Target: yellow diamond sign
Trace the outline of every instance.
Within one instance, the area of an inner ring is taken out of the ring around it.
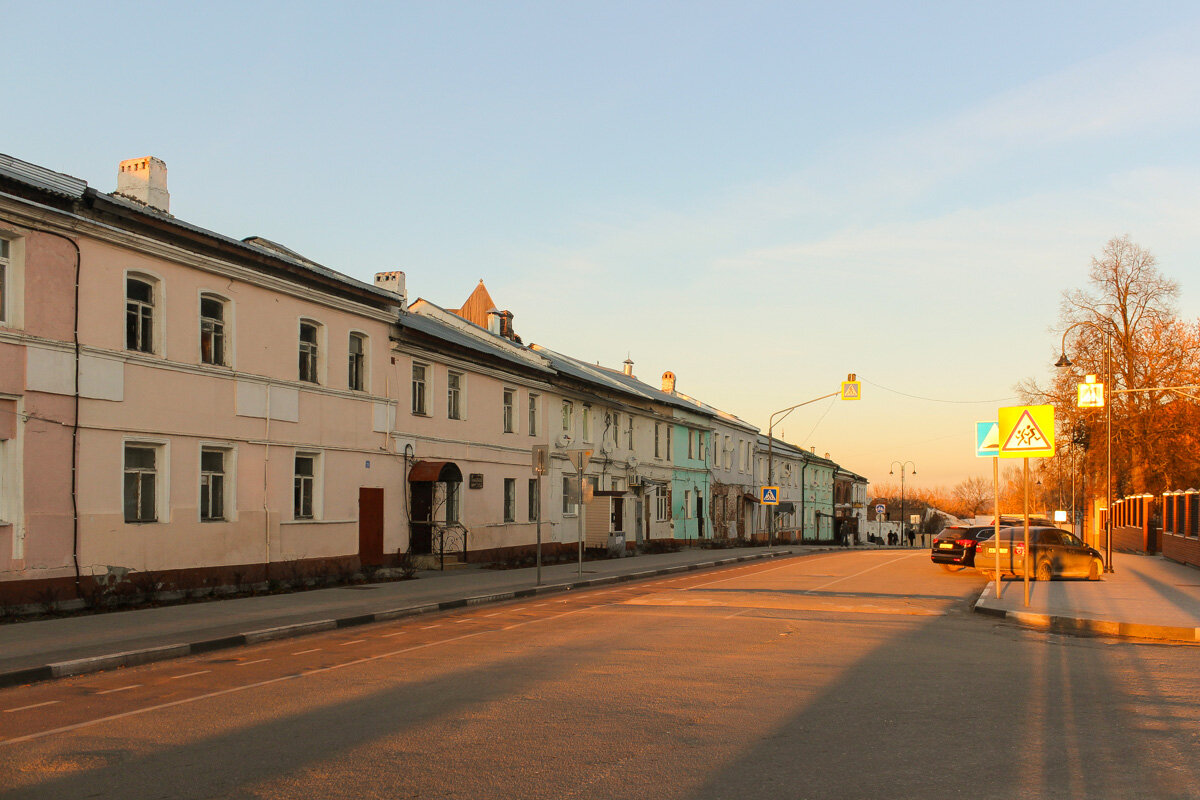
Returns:
[[[1007,407],[999,409],[999,438],[1000,444],[999,455],[1003,458],[1015,458],[1028,457],[1045,458],[1054,456],[1054,407],[1050,405]]]

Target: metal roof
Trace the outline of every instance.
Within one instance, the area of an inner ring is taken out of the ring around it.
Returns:
[[[530,369],[550,374],[555,372],[549,366],[541,365],[507,351],[506,347],[495,344],[482,337],[472,335],[433,317],[410,312],[400,314],[396,324],[402,329],[406,328],[460,347]]]
[[[18,181],[47,192],[74,199],[81,199],[87,187],[87,182],[4,154],[0,154],[0,175]]]
[[[548,349],[541,345],[533,344],[534,349],[548,358],[557,371],[565,375],[626,394],[661,403],[709,417],[714,415],[697,404],[654,388],[622,372],[587,363]]]

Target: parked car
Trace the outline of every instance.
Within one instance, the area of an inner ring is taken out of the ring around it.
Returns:
[[[977,545],[980,540],[987,539],[995,533],[994,527],[986,526],[951,526],[942,529],[932,542],[931,553],[931,561],[948,571],[955,572],[974,565]]]
[[[1030,562],[1033,572],[1031,577],[1037,580],[1050,580],[1056,577],[1085,577],[1090,580],[1099,580],[1104,570],[1104,561],[1100,553],[1069,532],[1058,528],[1038,526],[1029,528]],[[1024,528],[1015,526],[1002,528],[999,533],[1000,569],[1002,576],[1023,577],[1025,557]],[[997,543],[994,535],[977,544],[975,566],[990,579],[994,577]]]

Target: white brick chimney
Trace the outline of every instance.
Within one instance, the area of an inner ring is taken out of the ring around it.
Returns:
[[[406,291],[406,274],[402,271],[391,271],[385,272],[375,273],[374,282],[377,287],[397,294],[401,300],[401,306],[404,307],[406,299],[405,295]]]
[[[118,183],[116,193],[128,197],[165,213],[169,213],[169,194],[167,186],[167,167],[164,161],[155,157],[144,157],[121,161],[119,166]]]

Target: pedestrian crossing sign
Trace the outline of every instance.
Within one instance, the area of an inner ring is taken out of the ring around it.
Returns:
[[[1039,458],[1053,457],[1055,453],[1054,440],[1054,407],[1050,405],[1008,407],[999,409],[999,457],[1006,458],[1034,457]]]
[[[779,505],[779,486],[760,486],[760,500],[762,505]]]
[[[1086,375],[1084,383],[1077,384],[1077,408],[1103,408],[1105,403],[1104,392],[1104,384],[1097,382],[1095,375]]]
[[[993,457],[999,455],[999,427],[997,421],[980,421],[975,423],[976,439],[976,457]]]
[[[846,400],[857,400],[861,398],[861,382],[857,381],[853,374],[848,376],[849,380],[841,382],[841,399]]]

